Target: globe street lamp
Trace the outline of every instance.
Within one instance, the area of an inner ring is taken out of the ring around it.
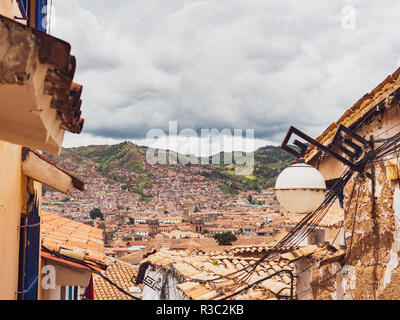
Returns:
[[[278,201],[285,209],[294,213],[299,213],[303,214],[315,211],[322,203],[325,197],[326,187],[325,180],[318,170],[309,165],[305,164],[303,159],[291,165],[282,171],[280,175],[278,176],[275,187],[275,191]]]
[[[299,213],[309,213],[315,211],[324,201],[327,189],[324,179],[318,170],[305,163],[304,158],[307,149],[312,145],[317,148],[320,152],[326,153],[350,168],[353,171],[357,171],[365,175],[374,181],[374,176],[373,172],[369,173],[365,169],[367,162],[365,159],[370,155],[367,152],[362,160],[356,161],[367,150],[372,149],[372,144],[345,126],[340,124],[329,146],[326,146],[313,139],[301,131],[291,126],[288,131],[280,147],[297,158],[297,162],[284,169],[277,179],[275,187],[275,192],[279,202],[286,209],[292,212]],[[306,144],[296,139],[293,142],[295,148],[288,144],[293,135],[297,136],[306,141]],[[338,150],[348,157],[347,159],[337,152]]]

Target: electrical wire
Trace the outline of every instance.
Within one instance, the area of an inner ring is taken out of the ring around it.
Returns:
[[[230,295],[225,297],[222,299],[220,300],[226,300],[230,299],[235,296],[236,296],[241,293],[248,290],[254,286],[264,281],[274,277],[282,273],[289,273],[291,277],[292,284],[291,284],[293,289],[293,286],[294,276],[292,272],[288,270],[281,270],[273,274],[258,280],[244,288]]]
[[[357,178],[353,185],[351,194],[348,203],[348,209],[346,213],[347,214],[350,209],[350,205],[352,201],[353,198],[356,185],[358,182],[358,188],[356,202],[354,211],[352,219],[353,221],[352,225],[351,240],[349,247],[349,249],[344,259],[344,261],[348,261],[349,259],[353,243],[354,232],[355,228],[355,224],[358,208],[358,204],[360,192],[360,188],[361,184],[360,177],[357,177]],[[308,288],[299,293],[295,293],[297,297],[310,290],[316,287],[320,286],[328,280],[332,279],[335,276],[340,272],[342,271],[345,264],[343,263],[342,262],[342,266],[340,269],[330,276],[321,280],[321,281],[316,284],[312,285]],[[296,277],[297,277],[312,267],[312,265],[311,265],[304,270],[296,275]]]
[[[124,294],[130,297],[135,300],[142,300],[139,298],[134,296],[127,292],[122,288],[120,287],[107,277],[102,274],[95,269],[90,265],[86,263],[79,260],[68,257],[58,253],[58,252],[51,250],[46,247],[42,245],[42,249],[43,251],[62,259],[79,264],[88,268],[93,271],[117,289]]]
[[[338,191],[342,190],[353,175],[353,170],[347,169],[337,181],[332,188],[328,191],[322,204],[314,211],[305,216],[289,233],[262,257],[256,262],[225,276],[220,276],[207,282],[212,282],[224,278],[234,280],[240,279],[241,282],[249,279],[255,271],[258,265],[273,258],[279,254],[279,250],[288,245],[293,240],[289,247],[293,248],[305,238],[309,234],[313,231],[323,218],[337,197]],[[233,297],[243,291],[238,291],[230,296]],[[243,276],[243,272],[247,272],[248,273]],[[250,287],[255,286],[254,282]],[[190,280],[199,281],[196,279],[192,279]],[[238,285],[240,281],[236,281]],[[232,278],[235,274],[237,276]]]
[[[352,177],[354,172],[353,170],[347,169],[328,192],[325,197],[324,201],[317,210],[307,215],[272,249],[268,251],[265,255],[254,264],[248,266],[229,275],[232,275],[247,271],[247,275],[240,280],[249,279],[259,264],[276,255],[283,246],[289,243],[294,244],[299,243],[311,232],[312,232],[323,218],[337,196],[339,190],[343,190],[344,187]],[[374,161],[382,160],[384,157],[390,154],[399,152],[400,133],[388,138],[380,140],[382,144],[377,148],[367,153],[362,160],[357,163],[358,167],[364,169],[370,162],[373,166]],[[358,189],[357,195],[356,208],[353,219],[355,219],[355,215],[357,211],[358,203],[358,198],[360,191]],[[350,248],[352,244],[354,233],[353,232]],[[236,291],[230,298],[238,294]],[[354,187],[352,193],[354,195]]]

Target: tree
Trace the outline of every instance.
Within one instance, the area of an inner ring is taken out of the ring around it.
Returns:
[[[100,209],[99,208],[95,208],[90,211],[90,218],[92,219],[101,218],[99,219],[104,220],[104,217]]]
[[[220,246],[226,246],[231,245],[235,240],[236,242],[237,238],[232,232],[228,231],[228,232],[219,233],[214,235],[214,239],[217,241]]]

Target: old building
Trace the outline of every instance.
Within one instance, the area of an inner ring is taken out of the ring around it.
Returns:
[[[192,221],[193,232],[202,234],[203,232],[204,234],[204,222],[203,218],[199,217],[198,217]]]
[[[65,131],[80,133],[83,126],[83,120],[80,116],[82,86],[73,83],[76,62],[75,57],[70,54],[71,48],[69,44],[47,34],[44,16],[46,1],[26,1],[7,0],[0,3],[0,153],[0,232],[2,236],[0,242],[0,299],[38,299],[40,242],[40,208],[42,189],[42,183],[47,184],[64,193],[70,194],[74,188],[82,190],[84,183],[40,153],[47,152],[55,155],[60,152]]]
[[[400,124],[400,68],[373,90],[365,95],[343,114],[341,118],[329,126],[316,140],[357,164],[353,169],[353,174],[343,189],[345,252],[336,255],[335,259],[316,264],[317,258],[302,258],[297,260],[298,271],[308,269],[307,276],[301,279],[303,289],[309,289],[307,293],[298,297],[306,299],[400,299],[399,241],[400,219],[400,209],[399,161],[397,145],[399,141]],[[332,156],[320,151],[317,147],[311,146],[306,151],[304,157],[305,161],[318,169],[326,181],[333,181],[340,178],[347,166]],[[352,147],[350,151],[333,145],[335,134],[341,124],[363,139],[355,139],[353,134],[341,133],[339,140]]]
[[[158,219],[149,219],[148,224],[148,236],[151,238],[153,238],[159,233],[160,223]]]

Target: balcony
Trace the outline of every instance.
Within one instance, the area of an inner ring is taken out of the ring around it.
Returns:
[[[83,120],[80,116],[82,86],[73,82],[76,64],[75,58],[69,54],[71,49],[69,44],[36,29],[26,26],[0,15],[0,81],[0,139],[6,141],[47,152],[56,155],[60,153],[65,130],[75,133],[80,133],[83,127]]]

